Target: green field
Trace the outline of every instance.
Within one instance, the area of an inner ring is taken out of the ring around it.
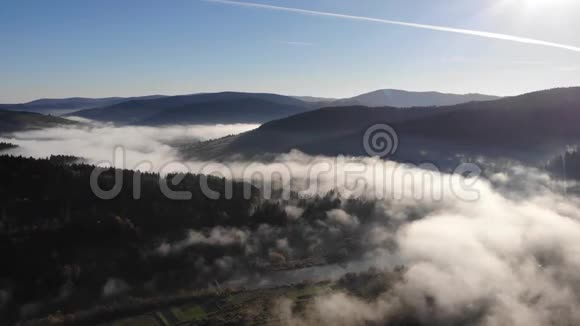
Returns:
[[[223,293],[203,302],[193,299],[188,303],[168,307],[140,315],[129,317],[105,324],[102,326],[164,326],[187,325],[199,325],[209,323],[213,325],[228,324],[267,324],[276,323],[271,312],[275,302],[282,298],[287,298],[299,303],[303,303],[318,295],[329,292],[332,288],[330,283],[317,283],[319,284],[287,286],[268,289]]]

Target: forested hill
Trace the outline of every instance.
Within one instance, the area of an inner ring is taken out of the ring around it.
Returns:
[[[59,117],[29,112],[12,111],[0,110],[0,133],[12,132],[19,131],[45,128],[72,125],[78,124],[78,122]]]
[[[222,195],[220,200],[211,200],[202,194],[199,175],[189,175],[177,186],[169,186],[174,190],[186,190],[192,193],[191,200],[173,201],[161,194],[160,183],[167,181],[156,174],[141,174],[141,200],[133,199],[133,179],[137,177],[136,172],[127,170],[120,171],[123,177],[123,186],[119,195],[111,200],[103,200],[96,197],[90,189],[90,175],[95,167],[82,164],[67,165],[59,156],[49,159],[33,159],[0,155],[0,254],[2,261],[0,272],[0,288],[9,290],[11,300],[0,307],[0,324],[8,325],[17,318],[22,318],[22,305],[38,303],[33,315],[43,316],[54,312],[53,305],[72,311],[93,306],[101,298],[103,285],[111,277],[127,278],[137,283],[155,278],[160,282],[171,284],[179,269],[187,269],[188,263],[178,264],[178,268],[164,262],[162,266],[156,266],[156,260],[148,258],[147,250],[152,251],[161,240],[184,236],[184,230],[219,225],[252,225],[252,218],[261,219],[259,211],[251,216],[255,202],[251,199],[242,199],[242,183],[233,183],[233,200],[225,199],[225,181],[219,178],[208,177],[208,187]],[[99,183],[104,190],[113,188],[115,170],[106,170],[99,178]],[[189,272],[190,280],[195,284],[195,273]],[[257,197],[257,189],[250,192]],[[83,291],[75,291],[78,284]]]
[[[206,287],[210,284],[247,276],[261,281],[260,276],[277,268],[295,268],[302,264],[342,262],[362,255],[365,243],[351,242],[336,245],[336,234],[324,221],[328,220],[328,212],[342,207],[342,201],[333,193],[318,197],[296,199],[294,210],[286,211],[288,202],[262,199],[257,188],[249,187],[251,196],[244,195],[245,184],[234,182],[231,200],[226,197],[226,180],[208,176],[208,187],[219,194],[219,199],[211,199],[203,194],[201,186],[204,176],[187,174],[175,187],[169,183],[175,175],[162,178],[156,174],[138,174],[134,171],[105,169],[97,180],[103,189],[112,189],[116,173],[122,173],[123,186],[118,196],[110,200],[98,199],[90,189],[90,176],[96,167],[82,164],[69,164],[71,157],[53,157],[45,160],[0,155],[0,254],[3,264],[0,270],[0,289],[4,301],[0,308],[0,324],[9,325],[14,322],[39,318],[52,318],[55,313],[70,314],[83,320],[90,319],[92,325],[104,322],[101,312],[110,318],[117,305],[133,307],[147,299]],[[375,204],[352,199],[345,203],[344,209],[369,223],[378,222],[372,215]],[[192,198],[184,200],[172,200],[163,195],[160,185],[165,183],[173,190],[190,191]],[[278,250],[281,238],[293,239],[294,243],[291,254]],[[141,185],[140,199],[134,199],[133,179]],[[366,228],[353,228],[348,231],[353,237]],[[75,314],[83,310],[96,311],[95,315]],[[304,218],[296,220],[296,209],[304,213]]]
[[[545,154],[550,157],[561,150],[562,146],[572,145],[580,141],[580,87],[547,90],[491,101],[475,102],[436,108],[432,107],[407,109],[354,107],[322,109],[267,123],[256,129],[237,136],[189,147],[183,150],[189,155],[205,158],[224,157],[235,154],[253,155],[266,152],[283,153],[295,148],[310,154],[337,155],[365,155],[362,144],[364,131],[373,124],[388,124],[394,128],[398,136],[400,153],[405,152],[405,159],[430,159],[418,156],[420,152],[433,151],[446,155],[443,159],[466,153],[477,155],[499,153],[513,156],[555,150]]]
[[[86,110],[70,113],[72,115],[99,121],[112,122],[118,124],[140,124],[153,125],[177,123],[184,121],[191,123],[226,123],[263,122],[273,118],[280,118],[316,108],[313,104],[291,97],[274,94],[258,93],[222,92],[220,93],[209,93],[189,95],[174,96],[150,100],[133,100],[102,108]]]

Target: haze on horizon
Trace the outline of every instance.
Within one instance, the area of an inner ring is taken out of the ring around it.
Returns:
[[[176,1],[169,4],[152,1],[126,1],[121,3],[110,0],[88,3],[61,0],[49,3],[8,1],[0,5],[0,40],[4,46],[0,54],[0,103],[19,103],[41,98],[131,96],[157,94],[173,95],[230,90],[331,97],[347,97],[382,88],[459,93],[480,93],[498,95],[511,95],[555,87],[580,85],[580,53],[573,51],[580,43],[576,31],[580,29],[580,3],[570,0],[535,0],[447,1],[445,6],[427,0],[397,1],[368,0],[363,3],[352,1],[281,1],[263,0],[239,4],[229,1]],[[373,23],[373,19],[439,27],[436,31],[429,28]],[[532,44],[526,40],[554,43],[570,49]],[[493,39],[498,35],[506,35],[508,40]],[[481,33],[493,33],[489,39]],[[462,34],[452,30],[469,31]]]

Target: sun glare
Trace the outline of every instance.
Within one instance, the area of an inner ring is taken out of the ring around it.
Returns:
[[[537,17],[549,12],[552,15],[558,15],[569,16],[570,12],[576,8],[580,8],[580,0],[496,0],[491,7],[493,12],[500,13],[512,13],[521,17]]]
[[[521,3],[525,6],[530,9],[535,9],[556,8],[560,8],[573,2],[575,0],[516,0]]]
[[[501,5],[515,6],[519,6],[523,9],[553,9],[564,8],[573,3],[577,0],[500,0],[499,3]]]

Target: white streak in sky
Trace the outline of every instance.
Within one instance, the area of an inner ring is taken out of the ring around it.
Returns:
[[[291,12],[302,14],[311,15],[331,17],[343,19],[372,22],[377,23],[403,26],[444,32],[476,36],[485,38],[502,40],[520,43],[537,45],[563,49],[576,52],[580,52],[580,47],[569,45],[545,41],[529,38],[497,33],[448,27],[390,20],[360,16],[333,13],[295,8],[262,4],[227,0],[205,0],[203,1],[218,3],[258,8],[271,10]]]

